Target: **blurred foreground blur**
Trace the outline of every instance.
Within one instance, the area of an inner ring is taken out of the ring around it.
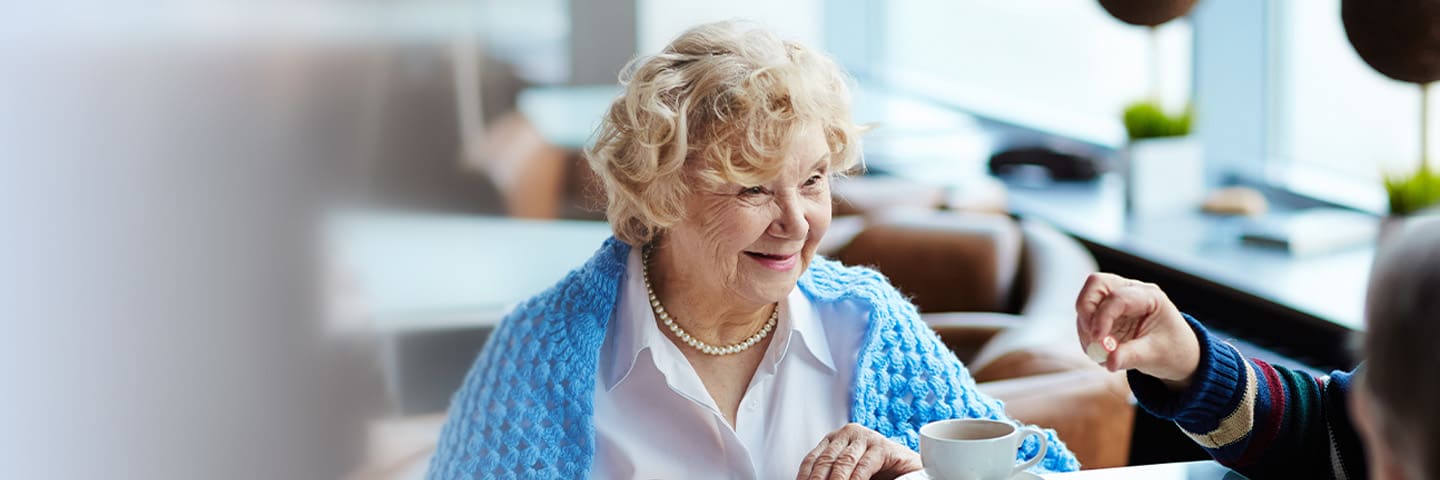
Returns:
[[[378,121],[383,89],[394,45],[385,44],[386,15],[374,2],[76,1],[0,5],[0,333],[0,478],[237,479],[339,478],[356,469],[364,452],[364,420],[378,413],[385,402],[370,339],[346,325],[344,312],[321,301],[332,282],[319,234],[323,213],[404,189],[369,184],[368,168],[394,142],[383,133],[405,127]],[[499,206],[476,200],[478,210]],[[447,147],[454,142],[418,139]]]

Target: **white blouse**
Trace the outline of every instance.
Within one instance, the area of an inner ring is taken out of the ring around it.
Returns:
[[[815,306],[797,287],[782,301],[775,334],[744,395],[732,430],[680,348],[662,333],[648,302],[639,250],[632,248],[615,313],[600,352],[594,401],[595,453],[591,474],[596,479],[664,478],[717,479],[794,479],[805,455],[829,433],[848,423],[854,370],[868,320],[868,307],[850,301]]]

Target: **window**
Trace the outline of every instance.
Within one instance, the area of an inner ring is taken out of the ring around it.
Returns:
[[[1419,165],[1420,95],[1418,86],[1389,79],[1367,66],[1349,44],[1341,21],[1339,0],[1272,0],[1277,22],[1276,62],[1271,65],[1276,94],[1276,130],[1270,141],[1276,159],[1302,169],[1312,167],[1329,175],[1351,178],[1378,185],[1381,173],[1407,171]],[[1435,138],[1438,125],[1432,122],[1430,137]],[[1431,109],[1435,108],[1437,95],[1431,95]],[[1431,155],[1436,156],[1437,146],[1431,142]]]
[[[1184,18],[1159,27],[1159,53],[1152,55],[1147,29],[1116,21],[1094,1],[1056,2],[1049,0],[904,0],[880,4],[885,7],[881,50],[875,58],[882,81],[902,89],[915,91],[974,113],[1096,143],[1118,146],[1126,139],[1120,118],[1125,106],[1150,94],[1152,76],[1158,71],[1162,99],[1172,108],[1180,109],[1190,96],[1191,28]]]
[[[1172,109],[1193,98],[1197,106],[1196,133],[1204,142],[1212,180],[1236,175],[1276,185],[1310,196],[1377,212],[1385,208],[1380,176],[1414,169],[1420,158],[1420,95],[1418,86],[1391,80],[1368,67],[1348,43],[1340,17],[1340,0],[1208,0],[1198,3],[1190,15],[1160,27],[1159,65],[1152,65],[1148,31],[1112,19],[1095,1],[1057,2],[1042,0],[896,0],[832,0],[831,6],[861,2],[881,15],[871,35],[878,40],[864,70],[886,85],[916,93],[980,115],[1102,145],[1119,146],[1126,140],[1119,116],[1125,105],[1149,94],[1152,76],[1159,73],[1163,101]],[[1431,121],[1431,155],[1440,158],[1440,121]],[[1439,91],[1431,99],[1431,110],[1440,109]]]

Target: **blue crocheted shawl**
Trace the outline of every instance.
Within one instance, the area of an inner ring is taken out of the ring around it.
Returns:
[[[594,449],[593,400],[599,353],[624,275],[629,246],[612,237],[584,264],[549,289],[516,307],[492,334],[453,400],[427,476],[431,479],[510,478],[588,478]],[[954,418],[1005,418],[1002,403],[978,392],[967,370],[920,319],[916,308],[880,274],[868,268],[850,267],[816,257],[798,282],[801,289],[814,302],[858,301],[869,306],[869,328],[861,347],[852,392],[851,420],[917,450],[919,428],[931,421]],[[1047,430],[1050,447],[1039,468],[1050,471],[1078,470],[1078,462],[1053,432]],[[1029,437],[1021,448],[1020,457],[1031,458],[1038,448],[1038,440]]]

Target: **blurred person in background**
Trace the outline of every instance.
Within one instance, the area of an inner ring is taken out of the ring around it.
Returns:
[[[1259,360],[1244,358],[1235,347],[1217,338],[1193,318],[1182,314],[1157,286],[1102,273],[1091,277],[1077,299],[1078,331],[1083,346],[1112,339],[1114,347],[1103,365],[1113,371],[1128,370],[1129,382],[1141,406],[1157,417],[1171,420],[1218,461],[1253,478],[1362,478],[1420,480],[1440,476],[1440,422],[1434,406],[1440,405],[1440,383],[1431,374],[1440,362],[1440,221],[1417,226],[1381,250],[1372,274],[1366,305],[1365,365],[1352,372],[1336,371],[1318,378]]]
[[[814,256],[831,220],[830,180],[859,164],[859,130],[852,122],[846,76],[827,56],[746,23],[722,22],[691,28],[654,56],[638,59],[626,68],[624,93],[613,102],[587,158],[603,182],[613,236],[591,259],[547,291],[519,305],[498,327],[454,398],[428,476],[434,478],[891,478],[921,470],[917,430],[930,421],[964,417],[1008,420],[1000,402],[979,393],[964,366],[919,317],[916,308],[878,273]],[[1051,431],[1046,432],[1050,446],[1039,468],[1049,471],[1075,470],[1078,462]],[[1023,459],[1036,455],[1040,442],[1031,438],[1020,448]]]

